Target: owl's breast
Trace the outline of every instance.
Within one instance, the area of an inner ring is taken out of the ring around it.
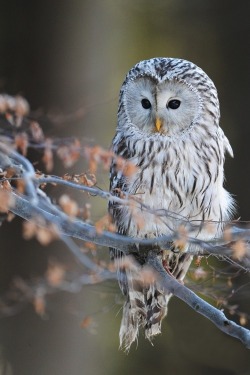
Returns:
[[[198,227],[192,234],[201,238],[210,238],[222,231],[222,222],[229,217],[230,205],[231,203],[229,195],[224,189],[222,185],[223,177],[223,170],[216,168],[208,168],[207,165],[200,163],[198,168],[194,168],[191,163],[185,163],[176,158],[175,161],[160,163],[154,162],[139,167],[137,172],[127,183],[127,192],[134,198],[137,203],[133,208],[132,214],[127,210],[124,211],[124,219],[128,226],[129,230],[129,234],[133,236],[152,237],[165,234],[170,234],[183,224],[192,223],[193,228]],[[201,223],[216,222],[214,229],[214,234],[209,227],[209,233],[205,230],[201,231]]]

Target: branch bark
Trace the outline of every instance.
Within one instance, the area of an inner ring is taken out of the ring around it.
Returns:
[[[111,247],[121,250],[124,254],[128,254],[132,251],[140,251],[147,252],[149,265],[155,270],[160,282],[165,289],[188,304],[193,309],[207,318],[223,332],[240,340],[246,347],[250,349],[250,331],[227,319],[222,311],[215,308],[200,298],[193,292],[187,288],[166,272],[156,254],[159,248],[168,248],[170,242],[179,238],[178,232],[173,232],[169,235],[159,237],[151,239],[133,238],[105,231],[99,234],[94,226],[80,220],[75,219],[68,216],[56,206],[52,204],[49,198],[38,188],[39,184],[39,179],[36,178],[34,169],[31,163],[24,157],[20,155],[15,151],[8,148],[0,143],[0,150],[22,166],[22,170],[21,177],[25,180],[26,191],[24,196],[14,190],[10,193],[14,199],[14,204],[9,209],[15,214],[27,220],[32,220],[36,221],[36,217],[42,217],[44,221],[37,221],[38,225],[46,225],[51,222],[55,224],[59,230],[60,237],[72,252],[82,264],[97,275],[102,279],[114,278],[114,273],[103,269],[92,262],[90,258],[81,252],[77,245],[72,241],[71,237],[94,243],[102,246]],[[214,254],[223,256],[232,255],[232,250],[228,246],[223,239],[218,240],[204,241],[187,236],[186,241],[202,253]],[[112,196],[107,192],[103,192],[96,188],[84,187],[80,185],[54,177],[49,178],[43,178],[40,182],[54,182],[63,184],[73,188],[80,189],[108,200],[115,200],[119,203],[127,205],[128,201]],[[246,241],[250,239],[250,233],[249,229],[239,228],[236,226],[231,226],[231,237],[235,240],[243,238]],[[151,214],[162,216],[171,214],[164,210],[159,211]],[[249,263],[249,253],[246,258]],[[146,205],[143,209],[147,210]]]
[[[208,319],[223,332],[240,340],[246,347],[246,348],[250,349],[250,330],[238,325],[234,322],[227,319],[223,312],[217,309],[200,298],[196,294],[179,282],[173,277],[166,272],[161,263],[154,252],[150,252],[148,259],[148,262],[154,270],[161,284],[166,290],[174,295],[183,301],[187,304],[198,313],[204,316]]]

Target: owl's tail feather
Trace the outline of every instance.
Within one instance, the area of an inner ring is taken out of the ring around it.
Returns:
[[[144,328],[146,337],[151,343],[154,336],[161,333],[161,326],[163,318],[166,316],[168,308],[168,303],[171,297],[171,293],[166,293],[157,282],[150,283],[145,284],[142,275],[143,266],[141,267],[133,267],[132,269],[122,270],[122,273],[126,273],[126,284],[124,284],[122,289],[127,298],[127,299],[123,307],[123,313],[119,336],[120,338],[120,348],[128,352],[132,343],[138,339],[139,329]],[[189,254],[182,254],[177,256],[175,267],[172,271],[173,276],[182,281],[186,273],[192,260],[192,256]],[[171,259],[173,265],[173,259]]]
[[[120,330],[120,348],[121,348],[128,352],[132,343],[137,340],[140,328],[144,328],[146,337],[151,343],[153,336],[161,334],[161,324],[163,319],[167,313],[167,305],[171,295],[167,294],[160,290],[157,284],[152,285],[148,288],[143,288],[141,285],[141,290],[139,290],[139,284],[137,284],[137,290],[129,288],[127,301],[124,303],[122,320]]]

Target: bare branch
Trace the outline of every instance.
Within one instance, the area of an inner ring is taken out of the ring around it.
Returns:
[[[225,333],[238,339],[246,346],[246,348],[250,349],[250,330],[247,329],[238,325],[234,322],[227,319],[223,312],[217,309],[200,298],[196,294],[180,283],[173,277],[166,272],[161,263],[154,252],[150,252],[148,259],[148,262],[157,273],[156,275],[160,280],[161,284],[166,290],[182,300],[198,313],[204,316],[208,319],[222,331]]]
[[[247,241],[250,241],[250,230],[234,223],[230,223],[230,238],[227,242],[224,238],[205,241],[191,236],[193,228],[198,225],[206,225],[206,223],[193,223],[184,218],[164,209],[154,210],[142,203],[134,196],[117,197],[94,186],[88,186],[59,178],[54,176],[49,176],[37,178],[33,167],[29,160],[0,141],[0,164],[12,162],[15,167],[19,166],[20,171],[14,179],[23,179],[25,183],[25,191],[23,195],[14,188],[8,192],[13,199],[10,211],[26,220],[35,222],[37,225],[45,227],[52,223],[57,227],[60,238],[76,258],[90,273],[82,276],[78,286],[90,282],[93,275],[95,282],[115,278],[115,273],[95,263],[90,257],[83,253],[70,237],[79,239],[102,246],[115,248],[126,254],[142,252],[148,255],[148,262],[157,273],[160,282],[164,288],[185,302],[197,312],[203,315],[211,321],[221,330],[227,334],[237,338],[248,348],[250,348],[250,331],[227,319],[222,312],[201,299],[193,292],[180,283],[165,270],[157,257],[157,253],[162,249],[168,249],[171,242],[180,239],[181,233],[173,230],[171,234],[149,239],[124,236],[104,230],[100,232],[96,230],[95,226],[66,214],[58,207],[50,202],[50,198],[38,187],[44,183],[54,183],[84,191],[89,194],[100,197],[108,201],[118,202],[118,204],[129,205],[131,201],[145,211],[149,212],[160,220],[170,216],[180,224],[184,223],[187,228],[187,234],[184,240],[191,245],[189,253],[204,255],[211,254],[220,256],[225,260],[228,256],[230,261],[235,263],[234,259],[230,259],[233,255],[233,242],[244,240],[246,250],[241,259],[247,267],[250,263],[250,253]],[[67,283],[66,281],[60,284],[59,290],[74,287],[74,283]],[[49,287],[45,293],[53,292],[57,288]],[[244,270],[248,271],[246,267],[242,266]],[[3,160],[5,155],[7,159]]]

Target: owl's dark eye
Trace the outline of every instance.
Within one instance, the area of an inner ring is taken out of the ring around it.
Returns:
[[[141,100],[142,107],[145,109],[147,109],[151,108],[151,104],[149,100],[144,98],[144,99]]]
[[[174,99],[175,100],[170,100],[167,105],[168,108],[175,109],[179,108],[180,104],[181,104],[180,100]]]

